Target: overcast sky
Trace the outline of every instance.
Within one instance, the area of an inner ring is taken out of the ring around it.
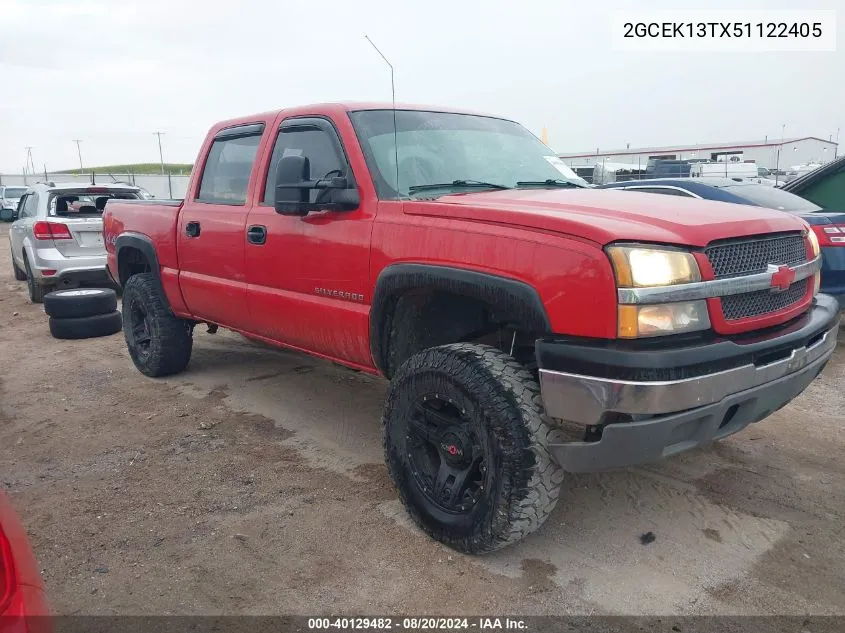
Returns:
[[[561,151],[741,140],[779,137],[784,122],[787,136],[835,136],[838,127],[845,128],[845,12],[840,10],[837,53],[618,53],[611,48],[610,20],[614,9],[659,8],[798,8],[799,4],[779,0],[641,1],[609,0],[405,0],[0,0],[0,173],[20,172],[30,145],[36,166],[57,170],[79,166],[73,139],[80,138],[84,165],[158,161],[155,130],[163,131],[165,161],[192,162],[206,130],[215,120],[305,103],[338,100],[390,101],[389,71],[363,37],[366,32],[395,65],[397,101],[477,109],[517,119],[539,135],[545,125],[553,148]],[[808,0],[803,8],[843,9],[842,0]]]

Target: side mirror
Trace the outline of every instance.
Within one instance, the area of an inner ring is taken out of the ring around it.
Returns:
[[[360,201],[357,189],[349,189],[349,183],[346,177],[340,176],[328,177],[316,180],[310,180],[310,160],[304,156],[289,156],[281,158],[276,169],[274,206],[277,214],[306,216],[310,211],[321,209],[344,210],[357,208]],[[313,189],[320,191],[326,196],[320,195],[315,203],[310,201],[310,193]]]
[[[275,193],[274,204],[276,212],[283,215],[306,215],[311,190],[310,173],[310,163],[308,157],[291,155],[281,158],[277,166],[275,182]]]
[[[16,211],[8,208],[2,208],[0,211],[0,220],[6,222],[10,222],[15,219]]]

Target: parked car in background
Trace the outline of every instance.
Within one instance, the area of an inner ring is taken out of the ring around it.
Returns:
[[[715,162],[697,163],[690,166],[690,177],[695,178],[738,178],[743,179],[754,178],[758,178],[758,167],[753,163],[723,161],[721,162]]]
[[[28,191],[28,187],[24,186],[16,186],[0,185],[0,220],[8,222],[13,220],[15,211],[22,196]]]
[[[46,633],[52,629],[48,616],[49,612],[39,568],[29,545],[26,533],[17,516],[5,491],[0,490],[0,631],[14,633]]]
[[[25,193],[15,213],[15,219],[10,230],[11,256],[15,278],[20,281],[27,280],[30,300],[40,303],[47,292],[59,288],[72,288],[84,282],[111,285],[106,270],[106,255],[102,234],[102,216],[106,201],[113,198],[128,199],[140,199],[138,187],[119,184],[94,185],[38,183]]]
[[[696,198],[775,209],[798,215],[808,223],[818,238],[822,251],[821,291],[837,297],[841,303],[845,302],[845,212],[830,211],[788,191],[750,182],[730,179],[657,179],[606,184],[598,188],[621,188],[626,190]],[[845,184],[845,172],[841,180]]]
[[[688,160],[654,159],[649,159],[646,167],[645,174],[645,178],[656,178],[669,177],[673,178],[688,177],[690,173],[692,162]]]
[[[845,157],[841,157],[805,174],[782,186],[783,190],[805,199],[827,210],[840,210],[845,212]]]
[[[635,164],[602,161],[595,164],[591,184],[600,184],[638,179],[644,177],[645,172]]]

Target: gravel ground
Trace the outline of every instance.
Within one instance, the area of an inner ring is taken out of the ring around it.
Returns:
[[[845,351],[841,346],[826,370],[800,398],[765,421],[720,444],[652,466],[598,475],[567,476],[560,503],[543,530],[516,546],[478,559],[457,554],[428,539],[407,522],[382,463],[379,419],[386,383],[306,356],[264,348],[231,333],[209,334],[197,327],[192,364],[184,374],[164,380],[146,379],[131,366],[121,334],[82,342],[51,339],[42,307],[28,303],[24,284],[13,279],[7,246],[0,253],[0,477],[28,528],[54,611],[63,614],[390,614],[845,614],[845,394]],[[5,245],[9,225],[1,225],[0,242]],[[653,543],[640,542],[645,532],[654,532]]]

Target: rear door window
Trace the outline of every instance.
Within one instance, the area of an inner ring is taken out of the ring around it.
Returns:
[[[25,196],[24,200],[21,201],[20,213],[19,217],[23,218],[26,217],[33,217],[36,215],[37,205],[37,195],[34,193],[30,193]]]
[[[245,204],[250,176],[262,134],[252,134],[254,135],[215,139],[210,149],[201,180],[197,201],[217,204],[240,205]]]
[[[788,192],[765,185],[749,184],[742,185],[731,185],[724,187],[725,190],[752,203],[763,207],[790,212],[812,212],[822,210],[820,207],[803,198]]]

